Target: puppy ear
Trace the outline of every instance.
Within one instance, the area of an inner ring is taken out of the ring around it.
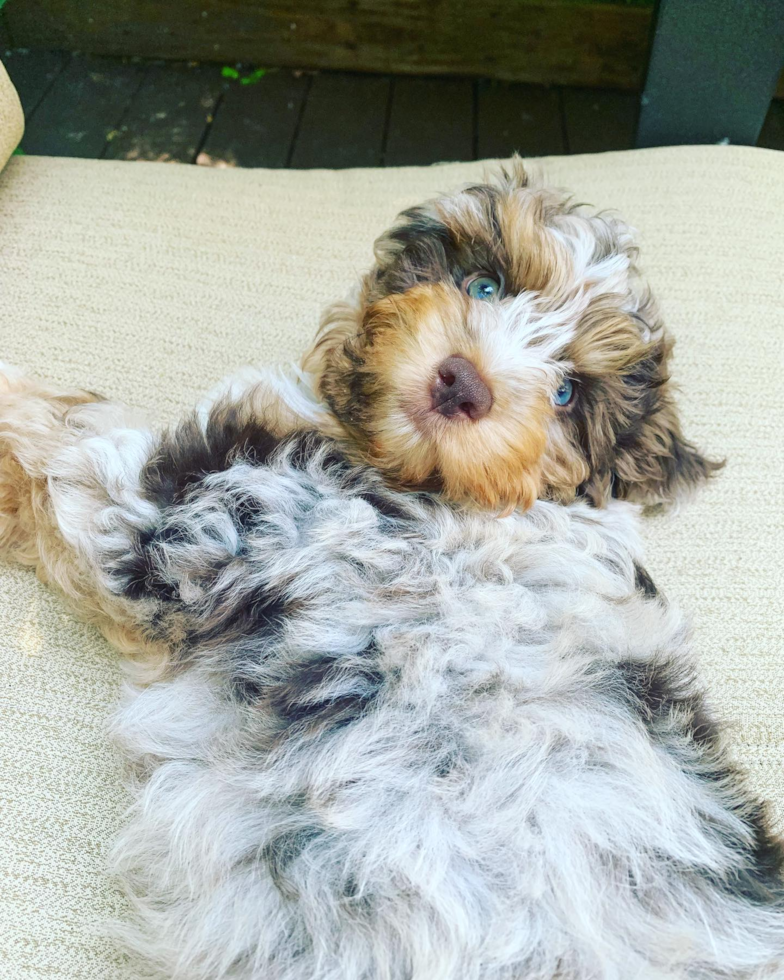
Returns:
[[[671,343],[663,337],[645,359],[636,365],[623,379],[629,414],[629,427],[617,434],[609,491],[612,496],[648,504],[673,502],[677,498],[692,491],[723,467],[724,462],[707,458],[684,438],[667,371]]]
[[[644,422],[638,435],[628,447],[619,449],[615,461],[611,491],[613,496],[649,504],[671,502],[695,489],[723,466],[725,462],[710,459],[704,456],[682,435],[676,409],[670,404],[663,404],[659,410]]]
[[[361,294],[349,300],[333,303],[324,310],[314,345],[302,358],[302,369],[313,376],[313,384],[318,395],[327,403],[338,418],[344,417],[350,408],[352,391],[349,380],[357,366],[357,357],[354,346],[363,326],[364,298]]]

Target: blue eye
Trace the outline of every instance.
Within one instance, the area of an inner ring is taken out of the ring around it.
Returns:
[[[498,296],[501,288],[499,281],[489,276],[475,276],[464,281],[464,288],[466,292],[471,298],[484,301],[492,299]]]
[[[558,406],[564,406],[568,404],[572,401],[574,394],[574,383],[569,379],[564,379],[559,387],[556,391],[554,397],[554,403]]]

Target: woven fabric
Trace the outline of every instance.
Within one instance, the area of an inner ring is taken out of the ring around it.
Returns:
[[[24,118],[19,98],[1,61],[0,63],[0,170],[3,167],[20,142],[24,128]]]
[[[320,307],[345,293],[371,260],[371,242],[401,208],[484,175],[486,163],[336,172],[253,171],[19,157],[0,176],[0,358],[64,383],[77,384],[147,408],[157,419],[171,420],[225,374],[242,365],[298,356],[315,332]],[[782,469],[782,322],[784,311],[781,243],[784,239],[784,155],[767,150],[699,146],[538,160],[551,182],[570,188],[578,200],[620,210],[640,231],[643,264],[678,340],[675,368],[687,432],[702,449],[729,459],[722,474],[681,512],[647,521],[649,566],[656,583],[692,615],[702,669],[737,756],[757,790],[775,804],[778,825],[784,824],[784,674],[781,637]],[[0,882],[0,978],[116,978],[122,965],[98,931],[101,920],[123,912],[122,898],[103,871],[105,850],[123,816],[118,760],[102,734],[121,682],[118,659],[93,631],[73,621],[60,602],[24,571],[0,566]]]

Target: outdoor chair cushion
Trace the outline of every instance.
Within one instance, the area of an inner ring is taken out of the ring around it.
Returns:
[[[0,359],[59,382],[86,387],[146,408],[157,421],[172,421],[224,375],[243,365],[298,357],[314,335],[321,307],[344,295],[371,261],[371,243],[401,209],[493,170],[492,162],[395,169],[274,171],[13,156],[0,175]],[[756,790],[771,802],[778,828],[784,826],[784,669],[782,665],[782,446],[784,154],[749,147],[702,146],[541,159],[534,164],[552,183],[570,188],[577,200],[620,211],[639,229],[643,264],[677,340],[674,370],[688,434],[704,451],[727,458],[726,470],[680,511],[645,521],[650,572],[661,589],[691,614],[703,674],[738,760]],[[21,980],[121,977],[124,963],[101,930],[105,920],[126,914],[121,894],[105,870],[105,854],[124,816],[121,761],[104,733],[121,685],[120,659],[95,631],[79,623],[30,570],[0,564],[0,977]],[[0,66],[0,167],[22,133],[19,102]]]

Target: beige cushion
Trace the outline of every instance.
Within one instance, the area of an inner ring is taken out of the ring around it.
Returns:
[[[0,178],[0,358],[60,381],[92,388],[150,409],[159,419],[172,419],[224,375],[245,363],[295,357],[311,339],[321,306],[343,294],[370,261],[372,240],[402,207],[484,173],[482,163],[409,169],[299,172],[237,170],[15,157]],[[781,246],[784,235],[784,156],[770,151],[725,147],[667,149],[543,160],[540,164],[554,182],[571,187],[578,199],[621,210],[641,231],[644,264],[679,340],[676,368],[688,430],[701,447],[730,460],[724,474],[678,515],[652,520],[647,527],[653,577],[693,614],[697,644],[715,702],[730,724],[733,744],[755,787],[776,804],[779,823],[784,816],[784,779],[782,775],[784,684],[781,655],[782,454],[782,321],[784,309]],[[0,978],[119,978],[122,964],[97,929],[103,918],[123,912],[122,900],[104,872],[104,854],[123,815],[118,759],[104,737],[104,725],[117,696],[121,673],[116,656],[93,631],[73,621],[61,604],[26,571],[0,566],[0,889]]]
[[[24,128],[24,120],[21,105],[17,94],[2,63],[0,63],[0,170],[4,165],[20,142]]]

